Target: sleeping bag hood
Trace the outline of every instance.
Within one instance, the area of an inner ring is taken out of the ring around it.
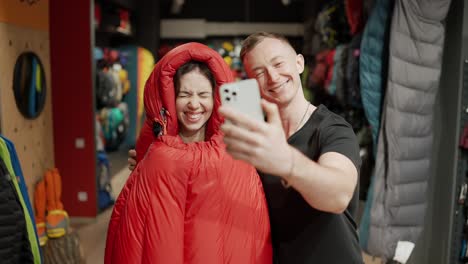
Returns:
[[[141,160],[145,153],[148,147],[155,138],[155,134],[174,136],[178,134],[179,129],[175,107],[175,90],[173,78],[178,68],[191,60],[203,62],[207,65],[215,78],[216,84],[214,91],[214,103],[212,116],[208,121],[205,134],[207,139],[220,132],[219,128],[223,120],[217,110],[221,104],[218,92],[218,87],[225,83],[233,81],[233,77],[230,69],[221,56],[214,50],[200,43],[188,43],[179,46],[173,49],[164,56],[156,65],[145,86],[144,97],[144,102],[146,114],[146,120],[143,127],[136,145],[137,157],[137,161]]]

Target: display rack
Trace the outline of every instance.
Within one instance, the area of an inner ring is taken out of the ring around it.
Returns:
[[[468,149],[463,149],[461,146],[457,158],[457,168],[456,172],[457,182],[456,194],[455,198],[457,201],[455,208],[453,245],[451,254],[454,263],[468,263],[468,250],[466,247],[468,240],[468,230],[466,225],[468,218],[467,210],[468,202],[466,188],[468,181],[468,172],[467,168],[468,156]],[[463,136],[463,132],[466,126],[468,126],[468,58],[463,63],[463,78],[461,102],[459,128],[460,141]],[[463,246],[463,241],[465,241],[465,246]]]
[[[456,152],[456,165],[455,174],[456,184],[455,193],[453,193],[454,205],[452,215],[453,222],[452,226],[451,245],[449,253],[450,255],[450,263],[468,263],[468,227],[467,223],[468,217],[468,202],[466,188],[468,184],[468,149],[462,146],[461,142],[464,136],[464,131],[468,126],[468,50],[466,38],[468,34],[467,19],[467,1],[458,1],[453,5],[457,5],[462,18],[459,23],[460,31],[460,56],[458,61],[462,60],[461,65],[461,80],[458,92],[459,98],[453,102],[457,102],[458,113],[454,114],[457,119],[457,136],[458,148]]]
[[[407,264],[455,264],[466,263],[461,259],[462,243],[467,214],[466,206],[468,201],[465,197],[465,204],[459,202],[461,189],[464,183],[468,183],[466,175],[468,156],[468,151],[460,147],[460,139],[465,125],[468,121],[468,61],[468,0],[453,0],[448,13],[444,22],[445,34],[441,76],[439,91],[434,109],[434,136],[433,157],[431,161],[432,173],[428,191],[428,208],[425,218],[425,225],[422,233]]]

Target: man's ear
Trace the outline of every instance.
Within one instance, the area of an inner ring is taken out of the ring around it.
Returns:
[[[304,58],[302,54],[297,54],[296,57],[296,66],[299,73],[300,75],[304,70],[304,65],[305,63]]]

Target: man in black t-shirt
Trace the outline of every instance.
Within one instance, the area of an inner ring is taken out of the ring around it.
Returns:
[[[356,225],[353,220],[358,200],[357,193],[358,172],[361,164],[357,140],[351,126],[339,116],[331,112],[323,104],[317,107],[309,103],[303,95],[300,76],[304,68],[304,58],[296,52],[285,38],[279,35],[261,32],[251,35],[244,41],[241,56],[248,76],[257,80],[263,97],[262,106],[267,116],[267,122],[261,123],[228,107],[221,107],[220,112],[229,122],[222,126],[228,151],[234,158],[243,160],[252,164],[260,171],[269,209],[272,232],[274,263],[355,264],[363,263],[356,230]]]

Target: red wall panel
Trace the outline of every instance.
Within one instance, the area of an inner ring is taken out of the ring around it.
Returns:
[[[56,167],[61,171],[63,189],[62,198],[65,208],[71,216],[84,217],[95,217],[97,213],[96,190],[96,167],[95,163],[96,157],[94,135],[94,104],[92,68],[91,17],[91,1],[68,1],[50,0],[50,41],[51,63],[52,95],[53,122],[54,128],[54,146]],[[76,148],[75,142],[77,138],[84,139],[84,148]],[[87,201],[79,201],[78,196],[79,191],[87,197]]]

